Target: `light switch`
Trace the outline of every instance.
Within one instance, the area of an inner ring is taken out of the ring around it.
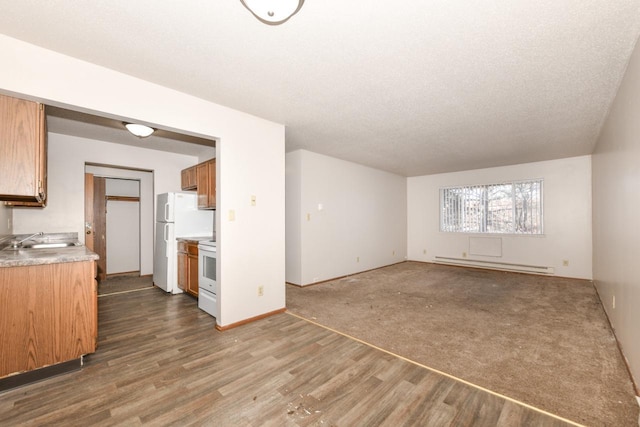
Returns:
[[[256,197],[257,196],[253,195],[251,197],[251,206],[256,206]]]
[[[323,209],[323,204],[321,203],[320,202],[317,206],[318,211],[322,211]]]
[[[310,213],[307,213],[306,216],[306,220],[309,221],[310,221],[311,215],[310,217]]]
[[[229,213],[228,218],[229,216],[229,221],[235,221],[235,210],[229,210]]]

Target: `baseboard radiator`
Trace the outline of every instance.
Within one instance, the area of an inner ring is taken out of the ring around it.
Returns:
[[[435,263],[460,266],[500,270],[516,272],[550,275],[554,275],[554,267],[540,266],[491,261],[477,260],[463,258],[455,258],[451,257],[435,256],[434,261]]]

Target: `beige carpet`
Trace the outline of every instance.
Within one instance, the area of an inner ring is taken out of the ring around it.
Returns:
[[[636,426],[638,421],[638,409],[631,381],[592,283],[588,281],[463,268],[412,262],[407,262],[304,288],[287,286],[287,307],[289,311],[420,363],[576,422],[594,426]]]

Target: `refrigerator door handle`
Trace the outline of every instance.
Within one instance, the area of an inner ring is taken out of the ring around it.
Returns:
[[[170,223],[169,225],[168,223],[164,225],[164,233],[163,240],[167,243],[168,243],[168,239],[169,229]],[[169,245],[167,244],[165,244],[166,256],[169,257]]]
[[[168,203],[167,202],[164,206],[164,221],[167,222],[169,221],[170,215],[169,217],[170,209],[170,204]]]

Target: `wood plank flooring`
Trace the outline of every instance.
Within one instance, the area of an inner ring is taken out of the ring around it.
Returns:
[[[107,296],[99,299],[99,346],[96,353],[86,358],[84,369],[0,394],[0,425],[129,426],[145,425],[260,426],[527,426],[566,426],[562,421],[456,381],[285,313],[223,332],[215,331],[213,318],[198,310],[193,298],[183,295],[168,296],[157,289]]]
[[[98,284],[98,295],[101,296],[124,292],[133,291],[150,288],[153,287],[153,281],[152,276],[126,275],[122,275],[118,276],[109,277]]]

